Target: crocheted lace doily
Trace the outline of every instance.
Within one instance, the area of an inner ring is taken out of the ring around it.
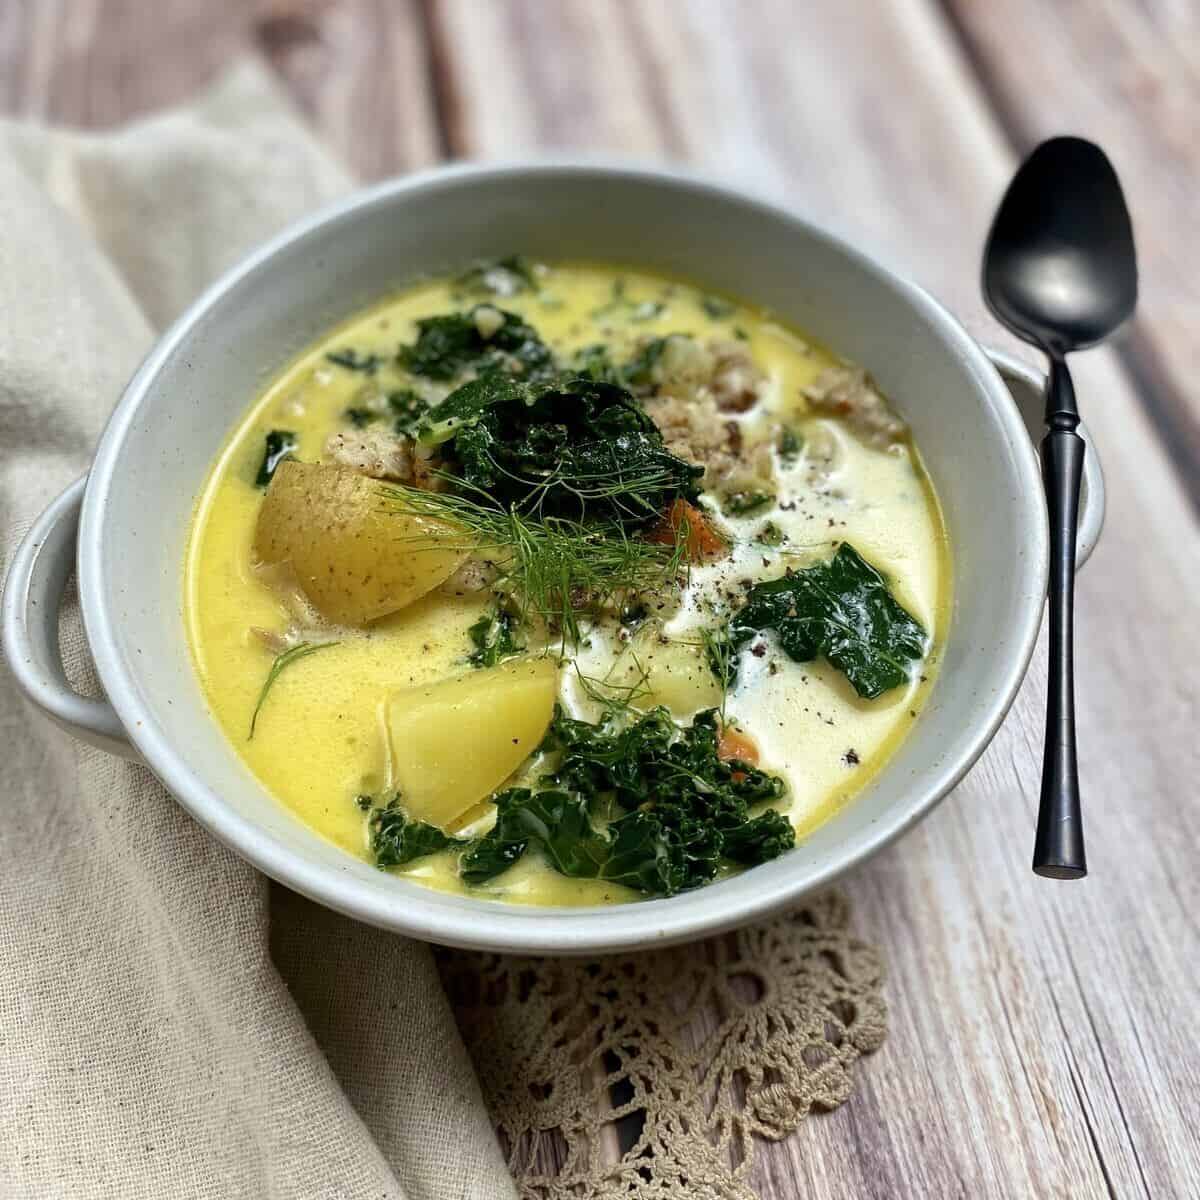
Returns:
[[[833,1109],[850,1096],[854,1061],[881,1046],[887,1028],[878,951],[852,936],[848,903],[839,892],[826,892],[786,916],[702,943],[653,952],[588,960],[515,958],[446,951],[439,958],[443,977],[521,1195],[536,1200],[643,1200],[664,1197],[753,1199],[745,1183],[757,1139],[783,1139],[814,1109]]]

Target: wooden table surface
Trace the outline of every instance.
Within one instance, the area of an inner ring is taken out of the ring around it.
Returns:
[[[696,161],[732,181],[764,189],[874,249],[951,305],[984,341],[1006,344],[977,295],[978,256],[988,221],[1018,154],[1052,131],[1090,135],[1107,148],[1126,184],[1139,238],[1144,293],[1139,314],[1116,348],[1080,357],[1076,385],[1108,479],[1108,527],[1079,584],[1079,730],[1091,876],[1078,884],[1037,880],[1030,872],[1046,667],[1041,650],[1012,715],[966,783],[918,829],[846,881],[862,932],[882,946],[890,974],[891,1034],[883,1051],[859,1067],[853,1100],[758,1154],[751,1184],[762,1197],[1200,1196],[1200,848],[1197,611],[1200,480],[1200,6],[1184,0],[1008,0],[838,0],[837,4],[755,0],[368,0],[260,4],[249,0],[0,0],[0,110],[31,117],[98,127],[184,99],[241,52],[261,52],[326,141],[364,178],[379,178],[449,157],[514,156],[537,150],[607,151]]]

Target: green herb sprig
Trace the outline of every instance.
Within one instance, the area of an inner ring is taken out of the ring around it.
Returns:
[[[439,520],[460,531],[461,547],[501,564],[500,586],[513,595],[521,625],[538,618],[563,636],[569,646],[581,641],[580,621],[585,615],[677,584],[689,563],[685,528],[680,530],[673,543],[650,542],[610,523],[587,523],[556,517],[540,518],[498,505],[483,493],[465,495],[428,491],[397,485],[381,485],[381,497],[394,511]]]
[[[321,642],[315,643],[304,641],[282,652],[274,660],[259,694],[250,722],[248,740],[254,737],[258,717],[269,694],[282,672],[299,660],[316,652],[340,644],[336,642]]]
[[[648,670],[642,663],[634,650],[626,650],[630,657],[635,670],[626,682],[615,682],[612,678],[613,671],[621,664],[621,657],[616,661],[604,677],[586,675],[577,662],[572,664],[578,682],[583,693],[611,719],[634,719],[638,716],[637,703],[651,694]]]
[[[517,617],[499,599],[469,627],[467,633],[474,650],[467,656],[471,665],[482,668],[494,667],[505,659],[524,651],[526,647],[517,636]]]

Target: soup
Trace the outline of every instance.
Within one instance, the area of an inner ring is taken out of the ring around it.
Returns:
[[[949,610],[948,546],[935,495],[905,425],[865,373],[755,307],[647,273],[591,264],[538,265],[515,257],[414,286],[330,332],[254,399],[218,457],[197,504],[186,560],[186,628],[209,707],[249,769],[295,815],[348,852],[428,886],[517,903],[592,904],[674,894],[783,854],[871,781],[917,718],[936,670]]]

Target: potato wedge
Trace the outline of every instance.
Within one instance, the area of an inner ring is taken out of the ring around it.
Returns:
[[[700,710],[720,705],[721,689],[699,645],[681,641],[663,642],[655,635],[636,638],[618,661],[606,682],[613,687],[635,689],[632,702],[640,709],[646,710],[662,704],[675,716],[685,719]]]
[[[411,816],[443,828],[494,791],[536,750],[550,725],[557,696],[557,664],[549,658],[512,660],[499,666],[397,693],[386,703],[386,719],[393,786],[399,791],[402,805]]]
[[[287,461],[278,466],[260,509],[254,543],[255,555],[265,564],[288,564],[305,596],[325,619],[338,624],[361,625],[406,606],[444,582],[468,556],[461,536],[446,523],[410,514],[388,511],[378,482],[347,468]]]

